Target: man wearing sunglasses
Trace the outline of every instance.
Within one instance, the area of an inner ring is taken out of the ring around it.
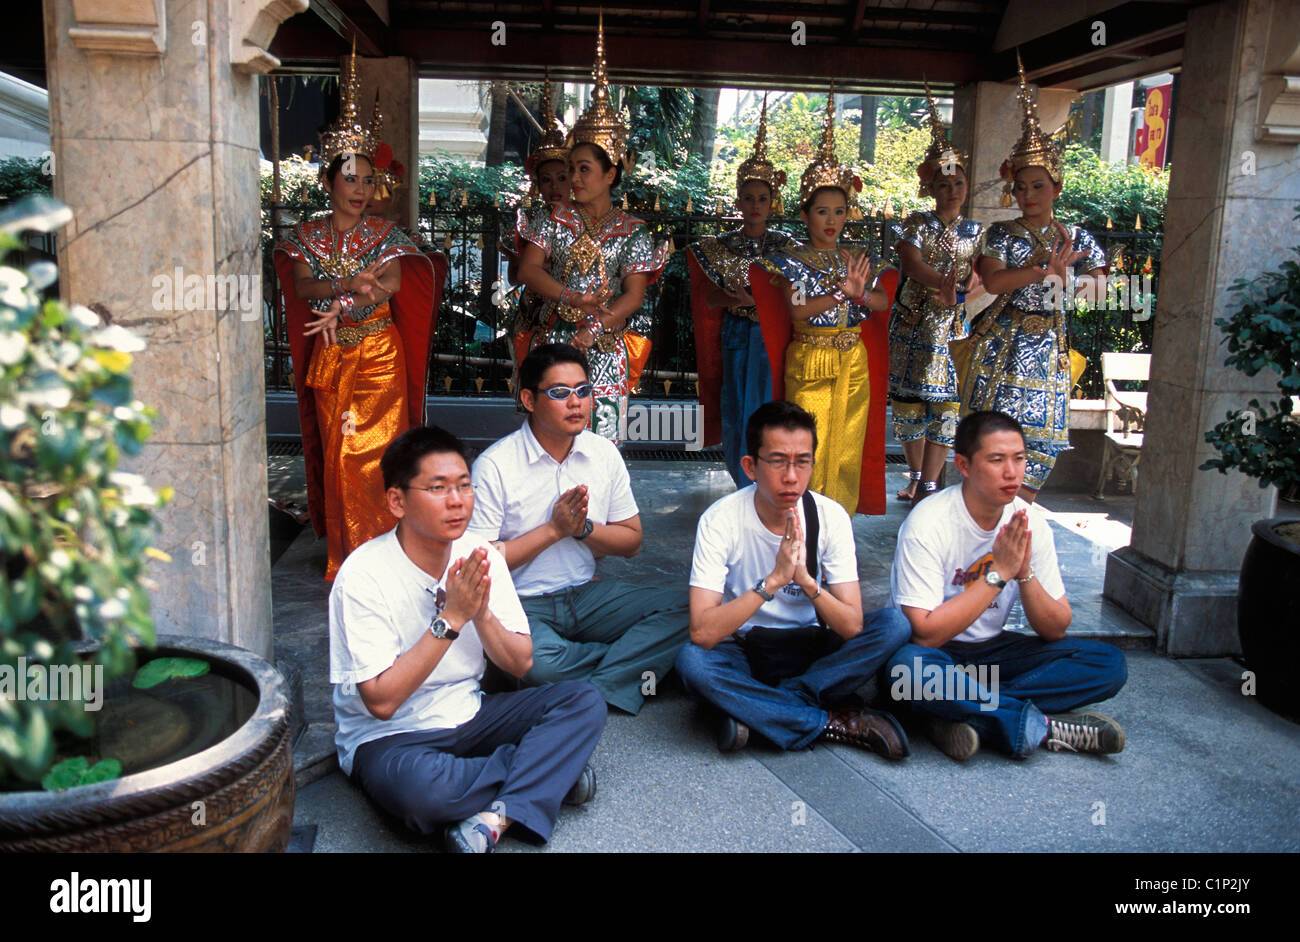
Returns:
[[[548,840],[561,802],[578,804],[595,794],[595,777],[587,762],[603,729],[606,712],[598,691],[588,683],[569,683],[523,692],[484,694],[479,685],[488,659],[515,677],[526,673],[533,657],[528,625],[503,559],[481,539],[465,533],[474,507],[474,493],[462,443],[439,427],[416,427],[390,443],[380,462],[388,507],[398,522],[396,528],[359,546],[342,564],[329,598],[330,668],[340,766],[376,804],[418,833],[431,834],[442,828],[449,852],[492,852],[501,833],[513,825]]]
[[[489,447],[473,464],[476,503],[470,531],[499,543],[528,618],[533,640],[533,664],[522,680],[528,685],[587,679],[601,691],[607,703],[634,715],[666,676],[687,633],[687,600],[681,591],[594,578],[597,555],[634,556],[641,548],[642,528],[627,469],[615,445],[587,429],[593,400],[585,354],[572,346],[548,343],[533,350],[520,364],[520,399],[529,416],[519,430]]]
[[[896,608],[880,609],[863,615],[851,518],[839,504],[809,490],[817,443],[815,418],[798,405],[778,399],[758,407],[746,423],[746,453],[740,464],[754,484],[716,501],[699,519],[690,580],[690,642],[682,648],[675,665],[687,690],[719,708],[718,748],[727,753],[744,747],[751,728],[782,749],[798,749],[820,740],[852,744],[896,760],[909,754],[904,730],[890,714],[863,708],[854,695],[912,634],[908,622]]]

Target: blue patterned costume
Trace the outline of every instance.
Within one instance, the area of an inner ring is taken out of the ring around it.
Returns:
[[[964,306],[943,307],[933,290],[908,277],[900,286],[890,321],[890,360],[889,383],[895,436],[900,443],[924,438],[941,446],[952,447],[957,420],[958,381],[948,342],[967,337]],[[946,226],[933,211],[913,213],[904,221],[901,240],[919,249],[922,261],[943,275],[956,268],[957,285],[967,284],[983,243],[981,224],[960,216]]]
[[[745,425],[752,411],[771,399],[771,371],[754,305],[725,311],[721,324],[722,381],[720,404],[723,447],[727,469],[738,487],[749,481],[739,463],[745,452]],[[749,289],[749,267],[769,252],[789,248],[797,244],[788,233],[770,229],[757,238],[746,236],[742,230],[734,230],[689,246],[688,250],[706,278],[723,291],[734,294]]]
[[[1028,455],[1024,487],[1040,491],[1059,453],[1069,449],[1069,405],[1071,378],[1065,316],[1058,297],[1055,311],[1049,304],[1051,284],[1038,281],[999,297],[977,320],[971,334],[973,345],[969,369],[961,388],[961,414],[984,410],[999,410],[1016,418],[1023,427]],[[1008,268],[1047,267],[1055,223],[1041,229],[1030,229],[1019,220],[991,224],[982,255],[1001,260]],[[1061,293],[1073,298],[1079,276],[1107,266],[1104,252],[1093,237],[1082,228],[1067,226],[1074,250],[1085,253],[1073,265]]]

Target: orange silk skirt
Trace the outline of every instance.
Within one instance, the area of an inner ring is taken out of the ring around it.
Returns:
[[[409,415],[405,401],[406,374],[403,349],[397,327],[391,323],[381,331],[365,337],[354,347],[328,346],[318,337],[305,383],[313,389],[322,442],[324,469],[326,532],[328,551],[327,579],[333,579],[346,555],[367,541],[392,529],[397,521],[389,512],[379,462],[388,444],[409,428]],[[388,303],[383,303],[360,327],[391,316]]]

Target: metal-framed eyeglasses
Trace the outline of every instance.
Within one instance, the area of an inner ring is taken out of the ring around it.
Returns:
[[[455,485],[436,485],[421,487],[408,484],[404,489],[425,491],[435,498],[440,499],[448,497],[454,491],[460,498],[469,498],[473,493],[473,482],[465,482]]]
[[[766,464],[775,471],[784,472],[793,466],[796,471],[807,471],[813,467],[814,459],[807,455],[792,457],[785,455],[779,455],[772,457],[755,456],[757,460]]]

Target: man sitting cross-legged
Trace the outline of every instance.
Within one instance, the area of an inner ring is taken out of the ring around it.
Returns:
[[[447,824],[443,837],[450,852],[492,852],[500,834],[512,824],[548,840],[561,802],[580,803],[594,794],[595,776],[586,764],[603,730],[606,712],[598,691],[588,683],[569,683],[521,692],[484,695],[479,686],[487,657],[509,674],[524,675],[533,660],[528,626],[503,559],[482,539],[465,534],[475,501],[461,441],[439,428],[418,427],[401,434],[383,453],[381,467],[389,509],[398,521],[396,528],[359,546],[342,564],[329,597],[330,667],[340,766],[376,804],[425,835]]]
[[[849,516],[837,503],[808,490],[817,443],[815,419],[798,405],[778,400],[761,405],[748,419],[742,468],[754,484],[716,501],[699,519],[690,580],[690,642],[678,653],[677,668],[686,689],[723,711],[718,747],[727,752],[745,745],[750,727],[784,750],[806,747],[817,739],[858,744],[889,758],[902,758],[909,749],[902,727],[888,714],[870,710],[835,709],[865,684],[909,634],[907,622],[896,609],[880,609],[863,618],[854,539]]]
[[[641,524],[625,464],[615,445],[587,429],[593,394],[585,354],[570,345],[548,344],[534,349],[519,365],[520,399],[529,416],[519,430],[489,447],[473,464],[476,504],[470,532],[500,543],[533,632],[533,666],[523,677],[524,683],[539,684],[568,679],[587,679],[600,690],[607,703],[634,715],[665,677],[687,633],[687,602],[681,591],[594,578],[596,555],[635,556],[642,544]]]
[[[1115,754],[1123,749],[1124,733],[1116,721],[1097,712],[1059,713],[1115,696],[1126,680],[1126,662],[1121,650],[1102,642],[1064,637],[1073,616],[1060,575],[1050,526],[1041,509],[1016,496],[1025,474],[1026,448],[1019,422],[1000,412],[975,412],[960,421],[955,438],[955,463],[964,479],[959,487],[948,487],[915,507],[900,530],[891,578],[892,597],[912,625],[912,640],[890,658],[891,695],[926,716],[930,737],[947,755],[962,761],[975,753],[982,742],[1021,759],[1042,745],[1054,750]],[[1003,630],[1009,611],[1018,596],[1035,636]]]

